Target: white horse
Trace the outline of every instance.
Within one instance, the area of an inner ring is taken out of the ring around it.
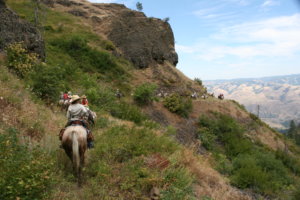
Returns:
[[[62,146],[66,153],[70,159],[72,161],[74,174],[77,179],[78,186],[80,187],[82,183],[82,170],[84,163],[85,159],[84,155],[87,148],[87,133],[86,129],[82,126],[81,125],[77,125],[75,126],[71,126],[67,127],[63,135],[62,140]]]

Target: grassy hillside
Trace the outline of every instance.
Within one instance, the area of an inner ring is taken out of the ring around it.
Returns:
[[[0,58],[0,104],[2,112],[0,118],[0,199],[149,199],[152,189],[157,187],[160,192],[160,199],[168,200],[199,199],[255,199],[260,198],[299,199],[297,191],[300,170],[299,163],[299,151],[292,143],[284,140],[255,118],[232,102],[220,102],[212,98],[192,102],[185,97],[175,95],[152,104],[155,86],[139,85],[142,81],[151,82],[172,88],[178,78],[191,88],[193,83],[171,66],[155,68],[159,73],[152,77],[149,69],[137,70],[127,61],[112,54],[115,49],[113,44],[92,32],[90,27],[82,19],[42,6],[41,27],[43,32],[46,46],[46,62],[31,60],[34,55],[22,50],[22,46],[14,44],[6,54]],[[71,164],[59,146],[57,134],[66,121],[64,114],[56,105],[60,91],[69,91],[81,95],[87,95],[91,105],[91,109],[96,111],[98,116],[93,132],[96,139],[95,148],[87,153],[87,165],[84,172],[84,186],[78,190],[72,172]],[[8,0],[8,5],[24,19],[33,22],[33,4],[26,0]],[[190,146],[182,146],[175,138],[181,129],[188,136],[189,128],[196,130],[197,134]],[[276,145],[272,146],[262,140],[269,141],[277,140],[287,144],[288,152],[283,151]],[[115,99],[114,92],[118,87],[125,96],[122,100]],[[160,114],[166,118],[154,118],[149,114],[149,109]],[[253,131],[259,131],[257,139],[249,134]],[[164,121],[152,121],[150,117]],[[262,130],[268,130],[268,138]]]

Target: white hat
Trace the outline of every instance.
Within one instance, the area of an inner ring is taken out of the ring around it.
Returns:
[[[71,103],[77,100],[82,99],[77,95],[73,95],[71,98],[71,102],[70,100]]]

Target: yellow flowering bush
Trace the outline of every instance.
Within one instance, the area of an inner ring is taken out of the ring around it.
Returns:
[[[38,60],[37,54],[33,53],[29,53],[23,46],[23,43],[14,43],[7,46],[6,50],[8,61],[8,67],[12,69],[21,77],[25,77],[26,75],[33,67],[37,62]]]

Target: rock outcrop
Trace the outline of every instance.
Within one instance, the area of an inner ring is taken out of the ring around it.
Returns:
[[[128,9],[123,4],[93,4],[83,0],[52,0],[55,1],[57,7],[62,7],[62,10],[66,11],[74,15],[88,20],[88,21],[93,27],[94,31],[112,41],[123,56],[129,60],[138,68],[145,68],[153,64],[161,64],[168,60],[172,65],[176,66],[178,59],[177,53],[175,52],[174,45],[174,35],[168,22],[155,18],[149,18],[144,15],[144,13]]]
[[[44,42],[38,29],[28,22],[22,19],[16,14],[5,6],[4,0],[0,0],[0,51],[2,50],[9,44],[17,42],[24,42],[25,47],[30,51],[38,54],[41,58],[45,58],[45,53]]]

